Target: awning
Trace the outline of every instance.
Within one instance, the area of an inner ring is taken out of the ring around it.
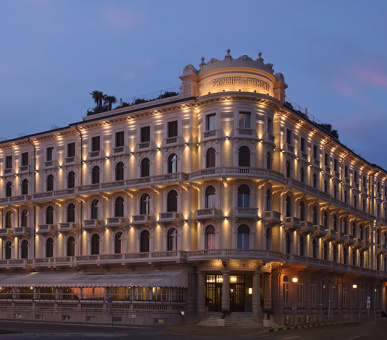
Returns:
[[[188,288],[188,278],[186,272],[182,271],[155,271],[153,272],[110,273],[47,273],[35,272],[23,274],[0,274],[0,287],[167,287]]]

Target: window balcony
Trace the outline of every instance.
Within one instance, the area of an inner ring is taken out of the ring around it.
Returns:
[[[337,236],[337,232],[331,229],[326,229],[325,241],[326,240],[330,240],[332,241],[336,240]]]
[[[296,230],[300,229],[301,225],[300,219],[296,217],[285,217],[284,222],[284,226],[285,230]]]
[[[281,213],[276,211],[265,211],[264,214],[264,218],[263,218],[266,225],[270,225],[272,226],[281,224]]]
[[[327,166],[324,167],[326,173],[330,175],[331,173],[331,168]]]
[[[295,149],[294,146],[286,143],[285,146],[285,150],[286,152],[291,154],[292,155],[296,154],[295,153]]]
[[[88,157],[88,159],[98,159],[102,158],[103,154],[102,150],[97,150],[99,151],[93,151],[89,152]]]
[[[212,220],[218,220],[219,217],[218,210],[214,208],[208,208],[204,209],[197,209],[195,213],[195,220],[199,221]]]
[[[158,223],[162,224],[163,223],[179,223],[180,219],[180,214],[177,212],[161,212],[163,213],[159,213],[159,218]]]
[[[89,219],[83,221],[83,229],[88,231],[93,230],[101,230],[102,226],[102,220],[98,219]]]
[[[365,250],[369,248],[370,246],[370,245],[369,241],[363,241],[363,243],[361,247],[361,249],[365,249]]]
[[[236,137],[241,138],[250,138],[257,139],[256,133],[254,129],[248,128],[237,128],[237,130]]]
[[[376,247],[376,253],[379,254],[387,254],[387,245],[381,244],[377,244]]]
[[[316,159],[315,158],[313,162],[314,166],[315,166],[319,168],[320,168],[320,160]]]
[[[354,240],[353,235],[346,234],[348,235],[344,235],[344,244],[348,245],[352,245],[354,244]]]
[[[363,247],[363,243],[362,239],[358,238],[354,238],[354,242],[353,247],[356,248],[361,248]]]
[[[152,225],[153,223],[152,219],[152,215],[146,214],[140,214],[138,215],[132,215],[132,220],[131,224],[135,226],[148,225]]]
[[[126,218],[122,217],[109,217],[111,218],[107,218],[106,224],[106,228],[125,228],[127,224]]]
[[[44,169],[49,169],[56,168],[57,166],[57,161],[55,160],[51,160],[49,161],[45,161],[44,164]]]
[[[219,139],[220,134],[220,130],[208,130],[210,131],[205,131],[202,133],[202,137],[201,141],[206,141],[215,139]]]
[[[59,232],[75,232],[77,229],[77,223],[73,222],[62,222],[64,223],[59,223]]]
[[[18,196],[13,196],[9,198],[9,203],[14,204],[25,204],[29,201],[31,200],[31,195],[20,195]]]
[[[308,161],[308,153],[306,152],[301,151],[301,158],[306,161]]]
[[[40,234],[42,234],[55,233],[56,229],[56,225],[52,224],[45,224],[41,225],[38,225],[38,229],[37,233]]]
[[[183,144],[182,137],[180,136],[175,136],[173,137],[169,137],[164,139],[164,147],[169,147],[178,146]]]
[[[338,243],[344,243],[345,241],[345,236],[343,232],[336,232],[336,240],[334,240]]]
[[[0,238],[8,238],[13,236],[14,230],[10,228],[2,228],[4,229],[0,229]]]
[[[5,177],[9,176],[13,176],[15,173],[13,168],[5,168],[3,171],[3,176]]]
[[[30,166],[28,165],[22,165],[24,166],[20,166],[19,169],[19,174],[29,173],[30,171]]]
[[[14,233],[13,231],[14,236],[24,236],[28,237],[30,234],[30,228],[28,227],[18,227],[14,228]]]
[[[315,232],[315,228],[312,222],[308,221],[301,221],[301,226],[300,231],[303,233],[310,234]]]
[[[76,158],[74,157],[66,157],[65,160],[65,165],[72,165],[76,163]]]
[[[314,229],[313,236],[322,237],[324,237],[326,234],[326,230],[325,226],[319,225],[314,225]]]
[[[259,219],[258,212],[258,208],[241,207],[238,207],[234,208],[234,218],[237,219],[252,219],[257,220]]]
[[[264,136],[264,141],[268,143],[275,144],[275,137],[272,133],[266,132]]]
[[[114,156],[123,155],[128,153],[128,147],[124,146],[120,146],[118,147],[114,147],[112,151],[112,155]]]
[[[137,143],[137,152],[149,151],[152,150],[153,146],[153,142],[149,141],[145,141],[147,142],[143,142]]]

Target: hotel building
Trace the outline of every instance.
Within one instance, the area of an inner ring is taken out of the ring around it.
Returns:
[[[229,310],[250,316],[258,322],[269,315],[279,324],[299,324],[317,322],[326,319],[345,319],[377,317],[387,308],[387,174],[385,170],[368,162],[342,144],[326,125],[315,123],[304,113],[294,109],[285,99],[286,84],[282,73],[274,73],[272,65],[263,62],[260,52],[255,60],[247,56],[234,59],[228,50],[223,60],[211,59],[206,63],[203,57],[198,69],[189,64],[182,70],[180,94],[87,116],[69,126],[1,142],[0,147],[0,228],[0,318],[5,319],[130,324],[179,323],[205,317],[212,311]]]

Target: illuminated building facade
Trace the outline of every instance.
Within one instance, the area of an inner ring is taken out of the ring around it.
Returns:
[[[326,128],[311,121],[306,114],[295,110],[285,100],[286,85],[282,74],[274,72],[271,64],[265,64],[260,53],[255,61],[246,55],[234,60],[228,51],[223,60],[212,59],[206,64],[203,58],[198,70],[191,65],[184,67],[179,95],[88,116],[66,127],[6,141],[0,143],[0,171],[3,190],[0,194],[1,227],[0,232],[0,318],[57,321],[110,323],[134,324],[173,323],[207,317],[209,311],[227,310],[249,313],[257,322],[270,313],[278,324],[316,322],[326,318],[337,319],[363,318],[379,314],[386,308],[387,256],[387,172],[361,158],[339,142]]]

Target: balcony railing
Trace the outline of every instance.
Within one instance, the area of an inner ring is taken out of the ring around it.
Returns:
[[[54,233],[56,230],[56,225],[52,224],[44,224],[42,225],[38,225],[38,229],[37,233],[40,234]]]
[[[356,248],[362,248],[363,246],[363,240],[359,238],[354,238],[354,242],[353,247]]]
[[[383,244],[377,244],[376,247],[376,252],[379,254],[384,253],[382,254],[387,254],[387,245]]]
[[[239,207],[236,207],[234,210],[234,218],[256,219],[259,219],[258,212],[258,208]]]
[[[131,224],[136,226],[143,225],[152,225],[153,221],[152,219],[152,215],[144,214],[140,214],[138,215],[132,215],[132,219]]]
[[[2,228],[4,229],[0,229],[0,238],[3,238],[12,237],[13,235],[14,230],[10,228]]]
[[[284,220],[284,226],[285,230],[295,230],[300,229],[301,226],[300,219],[296,217],[285,217]]]
[[[126,218],[122,217],[109,217],[111,218],[107,218],[106,225],[107,228],[121,228],[126,226],[127,224]]]
[[[264,213],[264,217],[263,217],[265,224],[275,226],[273,225],[278,225],[282,222],[281,219],[281,213],[276,211],[265,211]]]
[[[337,236],[337,232],[331,229],[326,229],[326,232],[325,239],[330,240],[336,240]]]
[[[30,234],[30,228],[26,227],[17,227],[15,228],[14,229],[14,233],[12,233],[16,236],[29,236]]]
[[[167,147],[177,146],[182,144],[182,138],[179,136],[172,136],[174,137],[169,137],[164,139],[164,146]]]
[[[345,236],[344,234],[344,244],[350,245],[354,244],[354,239],[353,235],[346,234]]]
[[[153,142],[149,141],[145,141],[147,142],[143,142],[137,143],[137,151],[141,152],[144,151],[148,151],[152,149],[153,147]]]
[[[102,220],[98,219],[88,219],[83,221],[83,229],[85,230],[89,230],[98,229],[102,228]]]
[[[159,218],[158,222],[161,223],[178,223],[180,220],[180,214],[177,212],[162,212],[160,213],[159,214]]]
[[[208,131],[204,131],[202,135],[202,141],[210,140],[214,139],[218,139],[220,134],[220,130],[210,130]]]
[[[195,213],[195,220],[199,220],[197,221],[204,220],[211,220],[209,219],[217,220],[219,216],[218,210],[214,208],[206,208],[204,209],[197,209]]]
[[[314,232],[315,230],[313,223],[309,221],[301,221],[301,226],[300,230],[301,232],[309,234]]]
[[[237,128],[237,132],[236,136],[238,137],[247,138],[257,138],[255,130],[250,128]]]
[[[20,175],[22,173],[26,173],[30,172],[30,166],[28,165],[23,165],[19,167],[19,171]]]
[[[59,232],[68,232],[77,230],[77,228],[78,224],[74,222],[61,222],[63,223],[59,223]]]
[[[314,229],[313,236],[322,237],[324,237],[326,234],[326,230],[325,226],[319,225],[314,225]]]
[[[275,142],[275,136],[272,134],[268,132],[266,132],[264,136],[265,136],[264,139],[264,141],[269,143],[274,144]]]
[[[118,146],[120,147],[114,147],[113,150],[112,154],[115,155],[120,155],[128,153],[128,151],[127,147],[123,146]]]

